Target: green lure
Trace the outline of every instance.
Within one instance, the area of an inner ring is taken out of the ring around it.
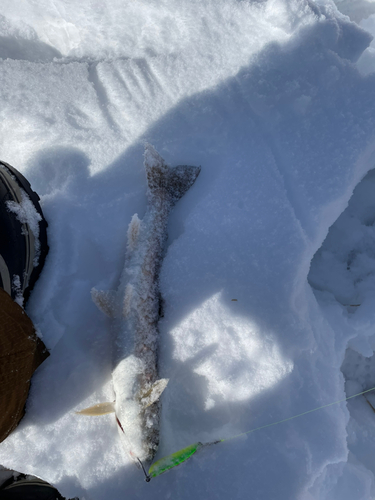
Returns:
[[[162,458],[155,462],[151,466],[148,473],[149,477],[156,477],[170,469],[184,462],[192,456],[197,450],[203,446],[203,443],[197,442],[172,454]]]

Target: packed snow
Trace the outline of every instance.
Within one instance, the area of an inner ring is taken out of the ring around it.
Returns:
[[[0,46],[1,158],[21,171],[38,193],[48,225],[50,253],[26,309],[51,354],[34,375],[26,415],[16,431],[0,444],[0,465],[42,478],[54,484],[64,496],[88,500],[117,499],[227,499],[368,500],[375,497],[375,393],[360,397],[198,451],[188,462],[147,483],[122,448],[113,414],[93,418],[75,414],[79,409],[114,399],[111,375],[111,340],[109,320],[92,303],[90,289],[116,290],[124,264],[129,223],[136,212],[141,220],[147,205],[143,154],[145,142],[153,144],[169,165],[201,165],[200,177],[171,212],[167,246],[160,277],[164,316],[159,321],[159,375],[170,380],[162,396],[159,459],[197,441],[208,442],[233,436],[345,398],[375,386],[375,306],[375,204],[371,195],[375,186],[375,50],[375,3],[369,0],[355,2],[323,0],[172,0],[122,1],[17,0],[0,5]]]

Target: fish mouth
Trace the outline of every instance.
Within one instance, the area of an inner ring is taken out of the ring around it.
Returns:
[[[116,416],[116,421],[118,425],[124,434],[125,434],[124,430],[119,419],[118,418],[116,414],[115,418]]]

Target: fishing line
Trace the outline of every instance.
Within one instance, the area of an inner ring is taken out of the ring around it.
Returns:
[[[222,439],[211,442],[204,443],[198,442],[160,459],[151,465],[148,474],[145,474],[148,481],[157,476],[186,461],[201,448],[207,446],[224,442],[267,428],[286,422],[290,421],[303,416],[340,403],[345,402],[351,399],[365,394],[375,390],[375,387],[372,388],[348,397],[304,412],[269,424],[263,425],[242,433]]]
[[[265,425],[261,426],[239,434],[220,440],[219,442],[222,442],[237,438],[254,432],[263,429],[277,425],[281,423],[286,422],[317,411],[340,403],[345,402],[351,399],[365,394],[374,390],[375,390],[375,387],[364,391],[348,397],[344,399],[333,402],[304,412],[285,419]]]

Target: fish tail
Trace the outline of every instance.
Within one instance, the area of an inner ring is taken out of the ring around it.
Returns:
[[[167,165],[164,160],[151,144],[147,144],[145,148],[144,159],[144,164],[146,172],[149,191],[151,195],[155,195],[162,189],[168,192],[172,206],[187,192],[194,183],[200,172],[201,168],[193,166],[182,165],[172,168]]]

